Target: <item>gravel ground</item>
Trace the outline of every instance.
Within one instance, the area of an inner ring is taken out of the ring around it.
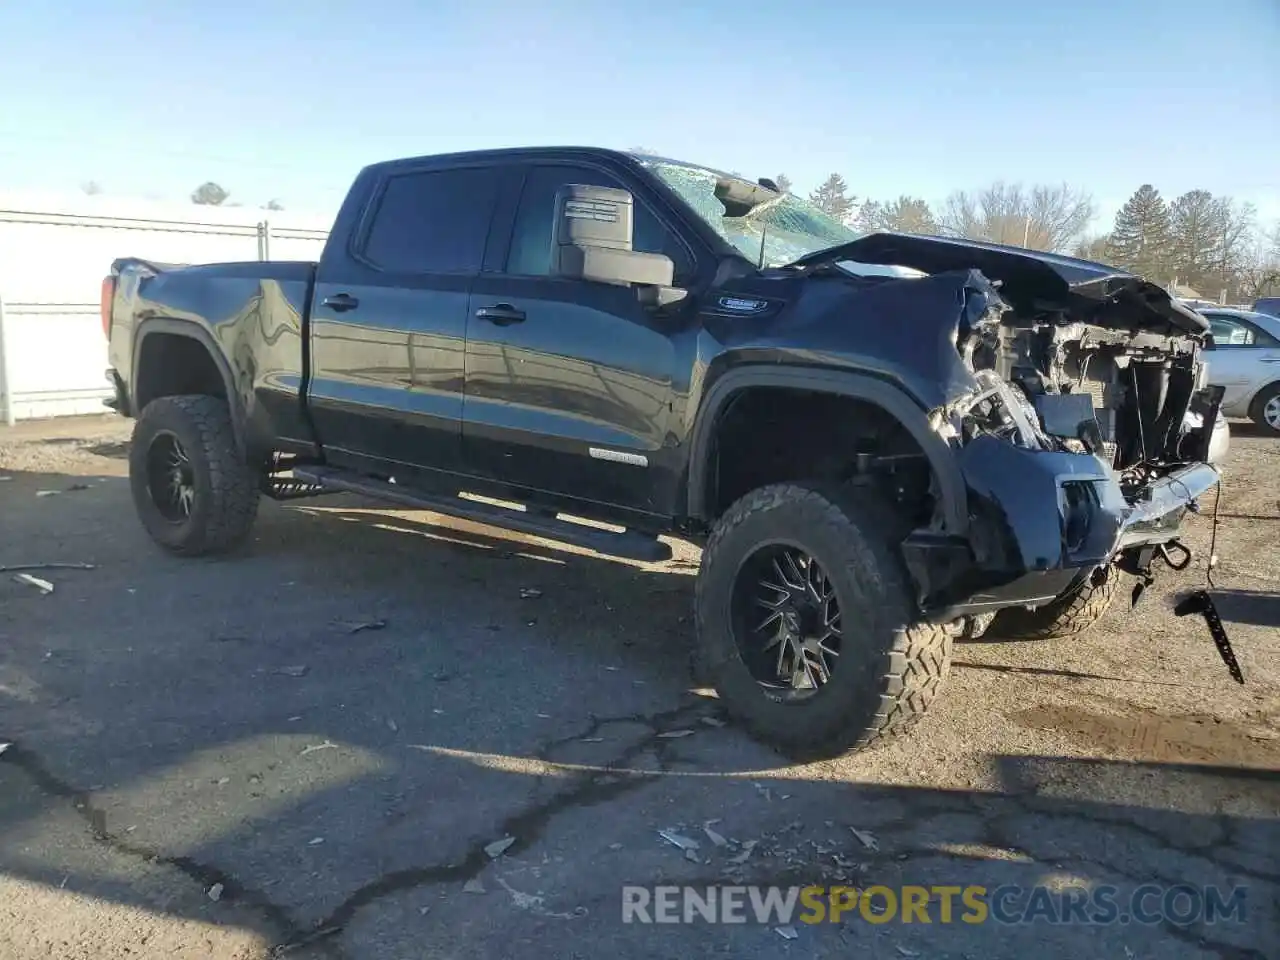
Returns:
[[[1212,503],[1187,531],[1198,561],[1185,573],[1163,575],[1133,611],[1125,599],[1084,639],[1044,643],[962,644],[947,694],[908,738],[833,762],[793,766],[721,721],[714,698],[690,688],[685,664],[696,553],[683,545],[666,565],[623,564],[485,528],[345,497],[264,505],[251,548],[233,559],[181,561],[160,554],[136,523],[125,478],[128,421],[97,417],[0,428],[0,565],[81,561],[95,568],[31,571],[55,585],[51,594],[0,575],[0,740],[13,743],[0,757],[0,956],[7,958],[255,958],[738,957],[1231,958],[1280,956],[1280,569],[1280,444],[1237,424],[1218,534],[1220,604],[1248,682],[1233,684],[1198,618],[1171,615],[1174,594],[1204,583]],[[1121,914],[1141,884],[1245,887],[1245,916],[1212,923],[963,922],[960,900],[947,923],[935,897],[923,918],[854,911],[836,924],[623,924],[623,885],[720,884],[1049,887],[1114,885]],[[699,844],[688,854],[658,835],[666,828]]]

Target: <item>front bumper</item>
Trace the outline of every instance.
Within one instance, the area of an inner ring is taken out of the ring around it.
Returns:
[[[975,438],[956,454],[968,495],[970,526],[967,538],[914,534],[903,543],[904,558],[915,583],[919,604],[935,620],[1015,606],[1037,606],[1056,598],[1097,567],[1110,562],[1126,549],[1173,539],[1188,508],[1220,481],[1219,471],[1210,463],[1194,463],[1178,469],[1151,483],[1129,502],[1107,464],[1092,455],[1027,449],[987,435]]]

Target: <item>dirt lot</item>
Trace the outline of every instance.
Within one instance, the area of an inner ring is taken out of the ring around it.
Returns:
[[[1222,609],[1249,683],[1233,684],[1198,619],[1171,616],[1174,593],[1203,583],[1212,502],[1188,530],[1198,561],[1185,573],[1164,575],[1134,610],[1119,602],[1096,632],[1073,642],[962,645],[948,693],[909,738],[838,762],[794,767],[721,722],[714,699],[689,688],[685,657],[696,555],[683,547],[668,565],[628,565],[425,515],[337,497],[264,507],[251,550],[230,560],[178,561],[155,550],[136,523],[124,475],[128,422],[94,418],[0,429],[0,565],[85,561],[94,569],[37,571],[54,593],[0,576],[0,740],[14,743],[0,757],[0,957],[13,958],[261,957],[405,958],[608,957],[1235,958],[1280,956],[1280,527],[1280,443],[1237,428],[1218,537]],[[1123,915],[1135,887],[1177,885],[1246,887],[1245,916],[1216,923],[965,923],[930,905],[930,923],[856,912],[833,925],[622,924],[623,884],[799,884],[1115,886]],[[668,827],[700,843],[689,855],[657,834]]]

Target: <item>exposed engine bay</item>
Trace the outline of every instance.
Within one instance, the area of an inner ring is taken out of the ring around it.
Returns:
[[[992,305],[984,318],[957,347],[983,390],[951,410],[964,442],[985,431],[1019,445],[1066,452],[1095,454],[1114,469],[1126,494],[1139,489],[1171,465],[1203,459],[1208,438],[1203,435],[1203,414],[1199,418],[1200,429],[1186,427],[1198,393],[1204,387],[1205,369],[1200,357],[1200,345],[1184,333],[1164,335],[1096,326],[1051,313],[1025,319],[1010,316],[1008,307]]]

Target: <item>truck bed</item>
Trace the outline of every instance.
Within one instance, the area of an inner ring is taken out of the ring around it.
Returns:
[[[117,393],[117,408],[126,413],[141,410],[153,395],[198,392],[215,376],[236,414],[232,421],[241,427],[238,439],[250,449],[311,453],[315,442],[302,401],[309,373],[308,346],[309,307],[317,265],[313,262],[249,262],[202,265],[167,265],[128,257],[112,264],[114,288],[109,331],[109,358]],[[144,356],[165,361],[145,367],[162,372],[139,383],[136,373]],[[192,325],[209,351],[192,350]],[[174,379],[184,380],[182,389],[172,390]]]

